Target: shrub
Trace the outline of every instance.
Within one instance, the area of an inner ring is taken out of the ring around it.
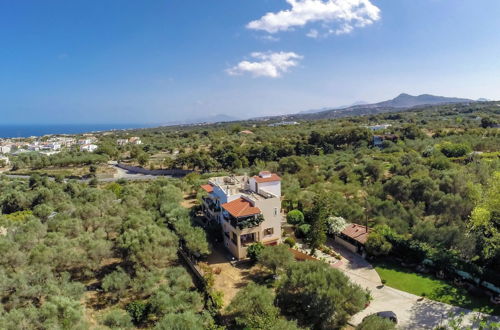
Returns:
[[[443,145],[441,149],[441,151],[445,156],[450,157],[460,157],[464,156],[470,152],[470,148],[467,145],[463,144],[458,144],[448,143],[444,145]]]
[[[133,327],[132,320],[131,316],[125,311],[120,309],[114,309],[110,311],[103,317],[102,324],[108,327],[113,328],[117,328],[122,329],[131,328]]]
[[[296,236],[300,238],[304,238],[308,236],[310,232],[311,228],[312,227],[308,224],[301,224],[296,230]]]
[[[141,301],[133,301],[126,306],[126,310],[130,316],[132,320],[132,322],[136,325],[141,325],[146,319],[149,313],[150,307],[149,303],[148,303]]]
[[[296,225],[301,225],[304,221],[304,214],[299,210],[293,210],[287,213],[287,221],[289,224]]]
[[[277,274],[280,270],[284,269],[294,261],[294,258],[287,245],[279,245],[275,246],[266,246],[260,253],[258,257],[258,263],[267,268],[275,274]]]
[[[391,321],[387,319],[380,317],[376,315],[370,315],[363,320],[361,324],[359,324],[356,328],[356,330],[370,330],[374,329],[381,330],[391,330],[396,329],[396,328],[395,324]]]
[[[366,249],[369,254],[376,256],[388,255],[391,252],[392,248],[392,244],[382,235],[376,232],[372,232],[369,236],[366,243]]]
[[[296,244],[296,242],[294,238],[290,237],[289,237],[285,239],[284,242],[286,244],[291,248],[293,248]]]
[[[248,257],[254,262],[256,262],[257,261],[260,254],[265,247],[260,241],[249,246],[247,250],[247,257]]]

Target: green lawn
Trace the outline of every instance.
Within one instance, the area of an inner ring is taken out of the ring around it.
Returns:
[[[491,304],[486,296],[477,297],[469,295],[466,289],[458,288],[432,276],[413,272],[413,271],[392,263],[376,261],[372,264],[382,280],[386,280],[386,285],[397,289],[421,296],[425,293],[426,298],[473,310],[495,315],[500,315],[500,306]]]

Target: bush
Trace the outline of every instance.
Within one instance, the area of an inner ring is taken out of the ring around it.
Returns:
[[[298,238],[305,238],[309,235],[311,228],[312,227],[308,224],[302,224],[296,229],[296,233],[295,233]]]
[[[365,246],[368,253],[372,255],[377,256],[387,255],[391,252],[392,248],[392,244],[382,235],[376,232],[371,232],[373,233],[370,233]]]
[[[257,261],[260,254],[265,247],[260,241],[249,246],[247,250],[247,257],[248,257],[254,262],[256,262]]]
[[[441,151],[445,156],[450,157],[460,157],[464,156],[470,152],[471,150],[467,145],[463,144],[458,144],[448,143],[443,146],[442,145]]]
[[[103,317],[102,324],[108,327],[113,328],[117,328],[121,329],[132,328],[133,326],[131,317],[126,311],[119,309],[114,309],[110,311]]]
[[[294,238],[290,237],[289,237],[285,239],[284,242],[286,244],[291,248],[293,248],[296,244],[296,242]]]
[[[287,221],[289,224],[296,225],[301,225],[304,221],[304,214],[299,210],[293,210],[287,213]]]
[[[293,256],[288,247],[289,246],[282,244],[284,245],[270,246],[266,246],[260,253],[258,257],[258,263],[267,268],[275,274],[279,271],[287,268],[294,260]]]
[[[396,328],[395,324],[391,321],[387,319],[380,317],[376,315],[370,315],[363,320],[361,324],[359,324],[356,328],[356,330],[370,330],[374,329],[381,330],[389,330],[396,329]]]
[[[149,313],[150,307],[151,306],[147,303],[142,301],[133,301],[126,306],[126,310],[130,316],[132,320],[132,322],[136,325],[141,325],[146,319]]]

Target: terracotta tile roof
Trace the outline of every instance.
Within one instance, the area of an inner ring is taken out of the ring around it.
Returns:
[[[213,192],[213,186],[209,184],[204,184],[206,185],[201,185],[201,188],[207,192],[209,193]]]
[[[241,217],[253,215],[262,213],[261,212],[261,210],[257,207],[252,206],[252,204],[248,201],[241,197],[237,199],[227,203],[220,205],[233,216],[237,218],[237,217]]]
[[[349,224],[342,232],[342,234],[351,238],[357,241],[362,244],[365,244],[367,240],[369,234],[371,230],[368,227],[368,232],[366,226],[364,226],[356,224]]]
[[[273,173],[268,177],[254,176],[253,178],[257,181],[255,182],[261,183],[268,182],[281,181],[281,179],[278,175]]]

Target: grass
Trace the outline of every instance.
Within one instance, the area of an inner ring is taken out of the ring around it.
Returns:
[[[393,263],[377,261],[372,264],[381,278],[386,281],[386,285],[394,288],[420,296],[425,295],[426,298],[436,301],[494,315],[500,315],[500,306],[496,306],[492,304],[487,296],[474,296],[468,293],[465,289],[456,287],[443,280],[438,279],[431,275],[416,273],[410,269],[405,268]]]

